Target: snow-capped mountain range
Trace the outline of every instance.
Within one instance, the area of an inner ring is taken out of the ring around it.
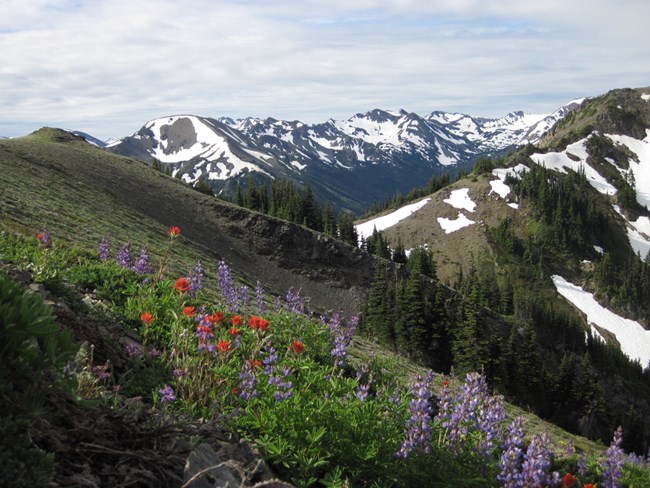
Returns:
[[[434,112],[424,117],[405,111],[388,111],[377,109],[341,121],[331,120],[317,124],[305,124],[301,122],[251,118],[235,120],[225,117],[217,119],[192,115],[176,115],[148,121],[137,133],[106,145],[107,149],[116,153],[168,165],[175,175],[192,185],[201,179],[218,191],[232,192],[238,178],[251,174],[262,181],[277,178],[288,178],[303,184],[310,183],[316,195],[333,203],[338,207],[358,211],[397,192],[407,192],[414,187],[423,185],[433,176],[442,172],[469,168],[479,156],[495,154],[517,145],[538,141],[555,123],[580,104],[582,100],[574,100],[550,114],[529,114],[513,112],[501,118],[489,119],[454,113]]]

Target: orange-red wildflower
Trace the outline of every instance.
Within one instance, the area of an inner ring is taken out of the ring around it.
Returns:
[[[234,326],[241,326],[243,322],[241,316],[237,315],[236,315],[232,317],[231,322]]]
[[[260,360],[256,359],[251,359],[253,360],[249,360],[249,364],[255,368],[257,368],[261,367],[263,363]]]
[[[181,230],[180,227],[176,226],[171,226],[169,229],[169,233],[170,237],[174,238],[180,235],[181,234]]]
[[[195,307],[191,306],[187,306],[183,308],[183,313],[186,317],[191,318],[195,316],[196,315],[196,311]]]
[[[291,351],[296,354],[301,354],[305,351],[305,347],[302,341],[295,340],[290,347]]]
[[[231,327],[229,330],[229,334],[232,336],[233,336],[237,335],[241,333],[241,331],[240,329],[235,327]]]
[[[577,484],[577,480],[573,474],[571,473],[567,473],[563,476],[562,480],[563,488],[572,488],[576,486]]]
[[[222,323],[225,321],[225,314],[222,312],[216,312],[211,315],[207,317],[207,320],[213,324],[217,324]]]
[[[231,349],[231,345],[229,341],[223,340],[219,340],[218,345],[217,343],[217,348],[219,352],[226,352],[230,350]]]
[[[248,323],[251,328],[263,331],[267,331],[268,330],[270,325],[269,321],[260,317],[256,316],[251,316],[249,319]]]
[[[149,312],[143,312],[140,317],[142,321],[146,324],[148,324],[154,321],[155,319],[155,317]]]
[[[181,293],[186,293],[190,290],[190,285],[189,281],[185,278],[182,277],[177,279],[175,285],[175,289]]]

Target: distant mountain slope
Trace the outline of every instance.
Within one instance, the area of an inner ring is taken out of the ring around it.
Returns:
[[[436,307],[436,294],[428,294],[419,306],[426,311],[420,318],[435,335],[432,358],[441,357],[449,350],[456,356],[483,364],[494,382],[510,397],[561,426],[590,437],[600,437],[605,425],[623,425],[633,448],[645,452],[650,434],[650,285],[650,210],[650,88],[615,91],[586,101],[564,119],[537,146],[525,145],[503,160],[481,161],[475,172],[434,193],[413,202],[356,223],[357,231],[371,240],[368,249],[382,251],[382,240],[394,249],[405,249],[407,255],[421,245],[431,253],[438,278],[464,296],[464,309],[448,316],[447,307]],[[370,292],[366,314],[378,320],[391,309],[382,309],[384,303],[401,305],[403,312],[386,321],[380,339],[390,344],[404,328],[402,316],[418,306],[403,305],[407,284],[386,285],[389,275],[378,273]],[[477,315],[477,305],[491,310]],[[486,360],[470,356],[477,349]],[[383,229],[381,236],[371,236],[374,229]],[[410,327],[418,332],[418,321]]]
[[[323,310],[334,309],[350,313],[358,311],[370,278],[372,257],[348,245],[298,226],[237,207],[192,190],[178,181],[152,169],[141,162],[105,152],[87,143],[81,138],[57,129],[41,129],[30,136],[0,141],[0,185],[1,221],[3,225],[24,226],[33,231],[46,227],[57,237],[77,241],[95,249],[102,237],[109,237],[114,244],[130,242],[135,246],[150,245],[151,252],[162,255],[165,250],[152,247],[171,225],[181,226],[182,236],[178,259],[187,267],[174,272],[189,274],[198,258],[202,260],[208,276],[215,277],[218,258],[224,258],[239,276],[249,280],[252,287],[258,278],[271,293],[284,295],[289,287],[302,290],[303,296],[311,297],[312,307]]]
[[[561,176],[571,172],[584,174],[586,180],[601,196],[599,203],[610,230],[606,232],[590,231],[593,241],[584,243],[583,249],[573,251],[575,260],[548,263],[554,273],[581,279],[588,283],[590,274],[574,264],[582,260],[597,260],[606,252],[624,261],[625,256],[637,254],[647,262],[650,249],[650,117],[650,88],[615,90],[600,97],[589,99],[560,122],[540,143],[538,148],[516,154],[510,161],[515,166],[508,168],[495,168],[492,173],[463,179],[415,204],[405,207],[409,212],[398,210],[357,223],[359,233],[367,236],[376,226],[394,246],[398,241],[407,248],[424,245],[433,253],[441,280],[454,284],[460,273],[468,274],[481,259],[502,260],[494,246],[491,232],[508,219],[521,240],[530,232],[534,215],[530,206],[512,193],[505,177],[519,178],[536,164]],[[635,356],[645,367],[650,355],[650,342],[645,352]],[[619,303],[618,313],[625,312]],[[633,197],[625,199],[630,191]]]
[[[148,121],[138,132],[108,145],[107,149],[115,153],[148,161],[157,160],[171,169],[186,182],[192,184],[202,180],[216,190],[232,194],[236,183],[250,173],[262,182],[284,177],[302,184],[310,183],[317,198],[333,203],[337,208],[358,212],[396,192],[405,193],[440,173],[469,168],[478,156],[500,152],[521,143],[537,140],[550,126],[577,106],[577,102],[572,102],[550,115],[532,115],[517,111],[497,119],[477,118],[466,115],[435,112],[424,117],[404,111],[387,111],[376,109],[343,121],[330,120],[319,124],[250,118],[239,120],[227,118],[216,119],[191,115],[177,115]]]

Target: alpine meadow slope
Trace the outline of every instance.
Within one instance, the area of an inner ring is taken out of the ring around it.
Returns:
[[[177,225],[182,227],[186,238],[178,257],[190,270],[198,258],[206,262],[224,258],[252,288],[257,280],[264,282],[274,294],[283,295],[290,286],[301,289],[303,294],[312,297],[312,306],[318,310],[337,309],[349,314],[359,309],[371,274],[371,257],[352,246],[297,225],[244,209],[198,192],[179,181],[149,167],[140,161],[108,153],[67,132],[57,129],[42,129],[29,136],[0,141],[2,219],[5,224],[36,229],[46,227],[61,238],[78,241],[88,246],[97,246],[102,237],[112,235],[137,247],[149,243],[161,228]],[[150,252],[161,255],[164,250],[153,248]],[[215,270],[207,270],[214,276]]]

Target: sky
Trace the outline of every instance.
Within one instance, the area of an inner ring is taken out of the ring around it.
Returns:
[[[131,135],[149,120],[179,113],[215,117],[267,117],[311,123],[345,119],[376,108],[391,110],[403,109],[422,115],[438,110],[495,118],[519,109],[531,113],[549,113],[572,99],[603,94],[613,88],[650,86],[650,2],[643,0],[205,0],[0,0],[0,136],[21,136],[45,126],[84,131],[103,140]]]

